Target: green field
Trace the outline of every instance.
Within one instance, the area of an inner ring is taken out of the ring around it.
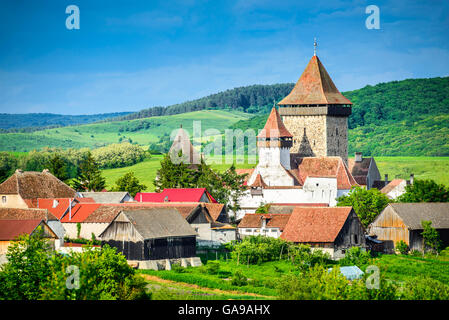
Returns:
[[[94,148],[130,139],[134,142],[140,145],[147,146],[158,141],[160,137],[166,134],[170,135],[172,131],[182,126],[192,135],[193,129],[194,121],[198,121],[201,125],[202,132],[208,129],[216,129],[221,132],[228,128],[237,121],[251,118],[250,114],[237,111],[204,110],[187,113],[134,120],[107,122],[57,128],[38,131],[30,133],[6,133],[0,134],[0,150],[5,151],[23,151],[38,150],[46,147],[79,148],[85,147]]]
[[[375,157],[382,179],[384,174],[388,174],[390,180],[394,178],[401,178],[408,179],[411,173],[415,173],[415,178],[420,179],[432,179],[438,182],[449,186],[449,157]],[[163,155],[153,155],[150,159],[146,159],[145,161],[129,167],[113,169],[107,169],[102,171],[107,183],[107,188],[112,187],[117,179],[129,171],[133,171],[138,179],[148,187],[146,191],[154,191],[153,181],[156,176],[156,172],[160,167],[160,161]],[[221,163],[223,164],[212,164],[212,168],[223,171],[229,168],[230,164]],[[243,163],[236,163],[236,168],[251,168],[256,165],[245,162]]]

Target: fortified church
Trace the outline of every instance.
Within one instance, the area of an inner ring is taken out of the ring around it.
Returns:
[[[290,93],[278,103],[279,110],[273,107],[264,127],[257,136],[257,142],[259,161],[254,169],[239,170],[239,173],[248,173],[247,181],[248,191],[239,201],[241,209],[235,218],[240,219],[247,213],[254,213],[259,206],[267,203],[278,204],[317,204],[331,206],[336,206],[336,198],[349,192],[353,185],[367,185],[368,171],[363,176],[359,184],[351,172],[363,162],[370,163],[360,156],[348,165],[348,118],[351,113],[351,102],[340,93],[315,52],[301,76]],[[375,179],[380,179],[379,171],[373,167]]]

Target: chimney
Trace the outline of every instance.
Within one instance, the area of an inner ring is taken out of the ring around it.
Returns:
[[[388,174],[385,174],[385,185],[389,184],[388,183]]]
[[[45,169],[41,172],[44,173],[49,173],[49,169]]]
[[[261,228],[264,229],[266,228],[267,218],[264,216],[261,217],[262,223],[262,224]]]
[[[362,152],[355,152],[355,162],[362,162]]]
[[[412,174],[414,173],[410,174],[410,184],[412,185],[414,182],[414,174]]]
[[[15,173],[23,173],[23,170],[21,169],[16,169]]]

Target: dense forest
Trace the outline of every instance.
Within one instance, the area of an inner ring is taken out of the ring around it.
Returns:
[[[142,110],[139,112],[127,115],[122,117],[118,117],[117,120],[129,120],[149,117],[154,116],[170,115],[195,111],[204,110],[218,109],[222,110],[231,109],[248,113],[267,113],[273,105],[273,101],[279,101],[290,92],[295,84],[275,84],[273,85],[254,85],[243,87],[239,87],[215,94],[210,95],[199,99],[186,102],[165,107],[154,107]]]

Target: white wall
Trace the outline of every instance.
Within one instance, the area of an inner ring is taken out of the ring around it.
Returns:
[[[81,223],[81,227],[80,236],[82,238],[89,239],[89,241],[92,237],[92,233],[94,233],[96,238],[99,239],[99,235],[104,231],[109,224],[110,223]],[[66,236],[72,239],[77,238],[77,223],[62,223],[63,226],[66,231]]]

